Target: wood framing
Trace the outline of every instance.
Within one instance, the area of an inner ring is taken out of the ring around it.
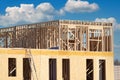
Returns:
[[[112,23],[91,22],[86,22],[77,20],[55,20],[57,21],[52,21],[44,22],[33,24],[28,24],[24,25],[16,26],[5,28],[0,28],[0,47],[4,47],[9,48],[7,47],[16,48],[30,48],[47,49],[51,49],[68,50],[88,51],[113,51],[113,42],[112,27]]]

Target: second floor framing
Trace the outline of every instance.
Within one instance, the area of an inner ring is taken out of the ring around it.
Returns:
[[[0,46],[3,47],[9,47],[14,48],[12,47],[21,48],[29,48],[46,49],[56,49],[63,50],[88,51],[105,51],[110,52],[108,51],[113,51],[113,37],[112,24],[110,23],[92,22],[87,22],[76,20],[59,20],[57,21],[51,21],[39,23],[26,25],[16,26],[15,27],[3,28],[0,29]]]

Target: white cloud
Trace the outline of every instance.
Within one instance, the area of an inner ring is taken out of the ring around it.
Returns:
[[[90,4],[90,3],[86,1],[76,0],[69,0],[65,3],[65,7],[64,5],[61,9],[57,10],[49,3],[48,2],[42,3],[41,3],[35,7],[34,4],[20,4],[20,7],[15,6],[13,7],[7,7],[5,11],[7,12],[3,15],[0,14],[0,26],[4,26],[3,27],[16,25],[30,23],[34,23],[43,21],[48,20],[52,20],[56,18],[54,17],[58,17],[65,14],[67,12],[65,11],[73,13],[87,12],[91,12],[95,11],[99,8],[97,4],[95,3]]]
[[[74,0],[68,0],[67,3],[66,3],[64,8],[62,9],[68,12],[75,13],[88,12],[93,12],[99,9],[99,6],[95,3],[91,3],[91,5],[88,1]]]
[[[95,21],[98,22],[108,22],[113,23],[114,30],[119,29],[120,29],[120,23],[118,23],[116,19],[113,17],[109,17],[111,18],[96,18]]]
[[[8,7],[7,6],[5,15],[0,15],[0,26],[10,26],[18,24],[32,23],[37,22],[48,20],[50,20],[54,19],[54,16],[61,15],[64,13],[60,10],[59,12],[59,10],[55,10],[53,6],[49,3],[42,3],[40,4],[36,7],[35,8],[33,4],[21,4],[20,7],[15,7],[17,6],[13,7]]]

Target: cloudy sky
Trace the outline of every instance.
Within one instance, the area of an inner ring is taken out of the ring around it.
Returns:
[[[111,22],[115,25],[113,26],[114,30],[114,45],[115,59],[119,59],[120,61],[120,0],[0,0],[0,27],[8,27],[10,26],[23,24],[34,23],[38,22],[51,20],[66,19],[78,20],[89,21],[109,22]]]

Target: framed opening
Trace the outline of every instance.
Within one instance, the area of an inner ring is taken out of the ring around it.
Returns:
[[[56,65],[56,59],[49,59],[49,80],[57,80],[57,75],[56,72],[57,74]]]
[[[31,80],[31,65],[30,67],[31,63],[31,59],[29,58],[23,58],[23,80]]]
[[[106,80],[106,68],[105,63],[106,65],[105,60],[99,60],[99,80]]]
[[[13,77],[17,76],[16,75],[16,58],[8,58],[8,76]]]
[[[62,76],[63,80],[70,80],[70,60],[68,59],[63,59],[62,62]]]
[[[89,80],[94,80],[93,77],[94,79],[93,75],[94,77],[93,73],[94,75],[93,71],[94,73],[93,66],[93,59],[87,59],[86,62],[86,79]]]

